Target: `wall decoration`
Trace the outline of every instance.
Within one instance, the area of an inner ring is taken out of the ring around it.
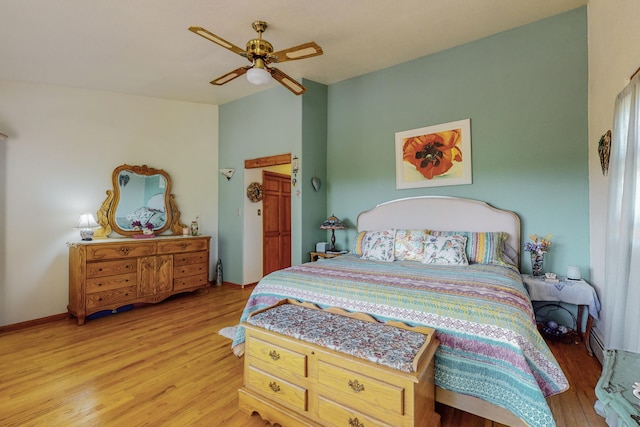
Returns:
[[[598,145],[598,150],[602,171],[603,175],[607,176],[608,174],[609,161],[610,157],[611,139],[611,130],[608,130],[601,138]]]
[[[461,120],[427,127],[399,132],[395,133],[396,173],[396,189],[472,184],[470,119]]]
[[[130,176],[127,174],[122,173],[122,174],[119,175],[119,183],[121,187],[125,187],[129,181],[130,180]]]
[[[294,156],[291,161],[291,166],[292,170],[291,173],[291,179],[292,185],[294,188],[297,184],[297,174],[299,170],[299,158],[296,156]]]
[[[263,193],[262,186],[260,183],[256,182],[252,182],[247,188],[247,196],[251,202],[257,202],[261,201],[263,197]]]

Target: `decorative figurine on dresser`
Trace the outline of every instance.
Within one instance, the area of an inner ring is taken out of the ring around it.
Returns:
[[[199,235],[195,236],[183,235],[184,224],[180,220],[180,213],[171,190],[171,179],[165,171],[145,166],[133,166],[124,164],[116,168],[112,174],[113,190],[107,190],[107,197],[97,214],[100,227],[94,234],[94,240],[69,242],[69,297],[68,312],[76,318],[78,325],[84,324],[86,317],[105,310],[116,312],[119,308],[137,303],[157,303],[175,294],[205,288],[209,285],[209,266],[210,236]]]

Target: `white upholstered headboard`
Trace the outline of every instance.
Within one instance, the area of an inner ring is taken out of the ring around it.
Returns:
[[[357,225],[358,231],[376,231],[392,228],[415,229],[426,229],[448,231],[464,231],[481,232],[500,231],[509,233],[507,243],[517,251],[519,260],[520,248],[520,221],[518,215],[511,211],[497,209],[484,202],[470,199],[442,196],[421,196],[395,200],[380,204],[370,210],[360,213],[357,219]]]

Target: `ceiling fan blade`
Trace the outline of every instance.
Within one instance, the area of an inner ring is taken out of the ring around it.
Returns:
[[[268,71],[271,73],[272,77],[293,93],[296,95],[300,95],[306,91],[305,87],[286,74],[276,68],[268,68]]]
[[[189,30],[196,34],[225,48],[230,50],[235,53],[244,57],[248,56],[247,55],[246,51],[214,34],[201,27],[189,27]]]
[[[223,75],[209,82],[214,85],[222,85],[229,82],[238,77],[245,74],[252,66],[248,66],[244,67],[241,67]]]
[[[309,42],[293,47],[275,52],[269,55],[271,62],[284,62],[294,60],[303,59],[324,54],[322,48],[314,42]]]

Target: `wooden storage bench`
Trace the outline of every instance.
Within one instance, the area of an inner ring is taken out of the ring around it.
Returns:
[[[440,418],[434,409],[433,357],[438,345],[433,329],[425,327],[410,327],[398,322],[382,324],[364,313],[351,313],[335,308],[322,310],[313,305],[284,299],[279,304],[252,314],[243,325],[246,329],[244,383],[239,392],[239,408],[248,415],[257,412],[266,420],[285,426],[321,426],[331,425],[353,427],[392,426],[439,426]]]

